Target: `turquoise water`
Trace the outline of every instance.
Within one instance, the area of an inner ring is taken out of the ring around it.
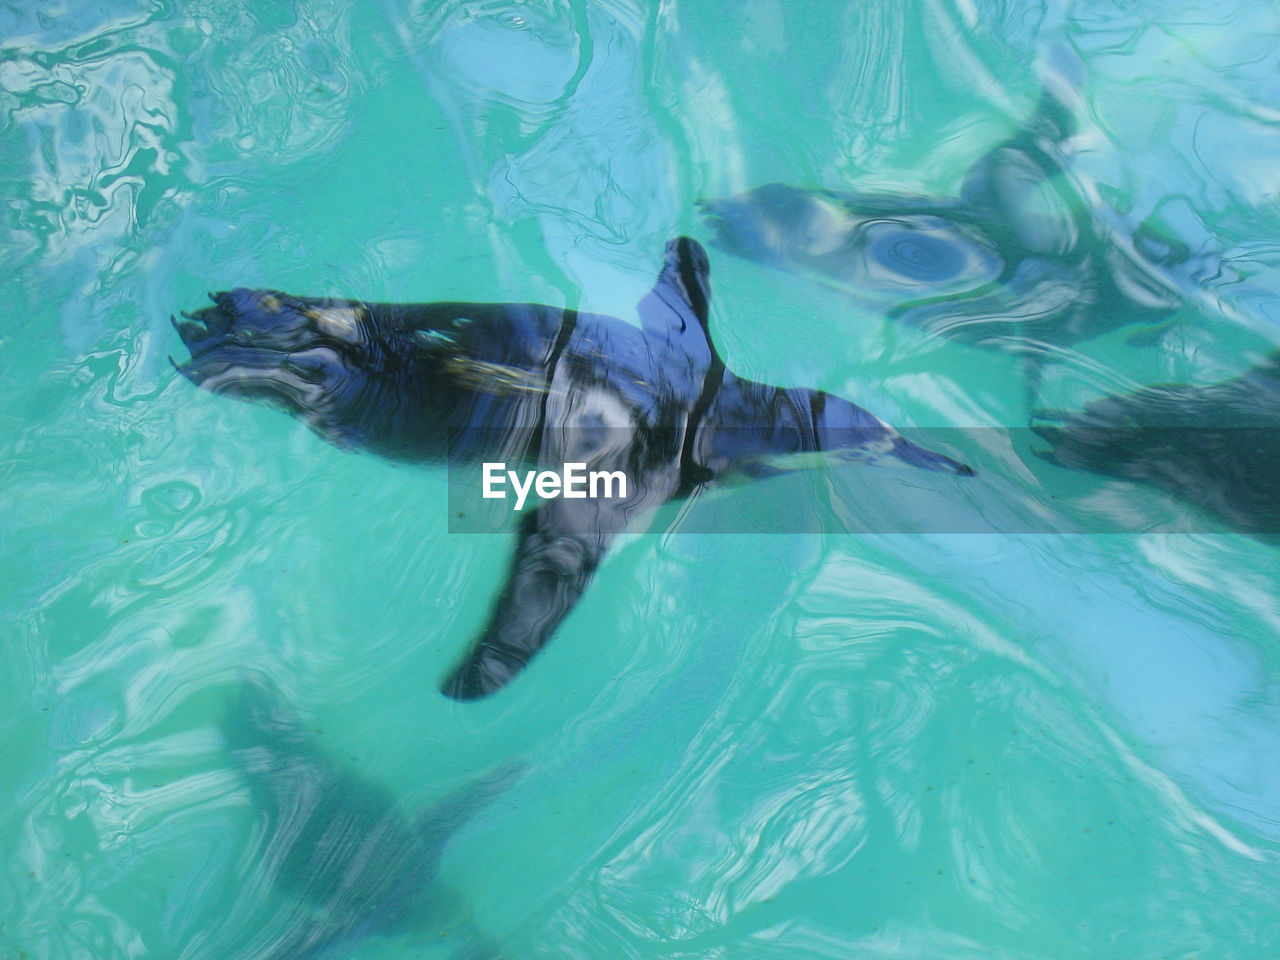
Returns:
[[[1050,349],[1031,395],[1023,357],[925,337],[853,308],[839,292],[711,250],[715,339],[735,372],[839,393],[903,428],[1024,428],[1033,403],[1069,408],[1149,382],[1212,382],[1238,373],[1280,341],[1279,14],[1257,3],[896,3],[108,3],[7,5],[0,12],[0,177],[5,316],[0,322],[0,596],[6,629],[0,683],[0,956],[18,958],[849,958],[1273,958],[1280,944],[1280,571],[1273,548],[1240,535],[853,535],[835,514],[822,535],[639,535],[614,550],[552,644],[509,689],[476,704],[445,700],[435,686],[483,620],[507,559],[505,538],[449,533],[445,471],[342,452],[282,415],[194,390],[167,362],[183,352],[167,317],[232,284],[389,300],[513,300],[572,305],[633,321],[671,236],[709,237],[694,204],[775,181],[801,186],[952,195],[968,166],[1016,129],[1039,95],[1038,62],[1054,43],[1079,52],[1082,110],[1072,174],[1133,222],[1154,217],[1193,248],[1216,250],[1224,265],[1166,326]],[[1179,510],[1165,495],[1129,484],[1038,472],[997,442],[958,451],[983,474]],[[771,497],[742,495],[744,529],[807,488],[779,480]],[[290,843],[319,834],[317,863],[299,862]]]

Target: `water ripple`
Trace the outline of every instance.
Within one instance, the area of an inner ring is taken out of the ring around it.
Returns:
[[[12,293],[0,336],[6,697],[0,698],[0,954],[49,958],[258,958],[305,945],[391,956],[756,958],[1067,956],[1274,955],[1280,781],[1274,772],[1280,595],[1272,547],[1228,536],[1042,537],[851,536],[846,529],[888,507],[851,489],[819,537],[634,537],[611,558],[553,646],[504,697],[461,708],[428,692],[484,615],[507,562],[504,539],[448,534],[444,475],[333,451],[284,418],[194,394],[164,362],[175,343],[164,319],[212,284],[256,283],[405,299],[547,299],[623,315],[651,284],[654,251],[677,230],[697,230],[693,202],[769,183],[949,194],[972,162],[1015,130],[1038,94],[1033,58],[1051,35],[1087,62],[1075,175],[1148,245],[1170,237],[1185,248],[1198,295],[1144,340],[1027,346],[1028,356],[994,358],[920,337],[716,256],[714,328],[736,368],[827,386],[909,425],[1025,422],[1028,383],[1073,405],[1152,382],[1219,380],[1273,347],[1278,326],[1276,11],[1240,0],[1214,8],[1116,3],[1026,5],[938,0],[874,5],[446,2],[167,5],[122,1],[89,5],[9,4],[0,9],[0,238]],[[345,888],[342,923],[277,882],[293,836],[310,822],[341,851],[429,851],[441,880],[433,907],[354,944],[380,880]],[[532,771],[470,828],[431,833],[433,801],[516,756]],[[227,734],[246,682],[278,687],[291,734],[238,749]],[[990,471],[1029,491],[1036,481],[1004,437],[990,440]],[[265,802],[252,777],[272,756],[298,763]],[[890,250],[905,269],[928,266],[919,237]],[[755,510],[778,513],[788,487],[760,485]],[[1097,494],[1159,511],[1141,490]]]

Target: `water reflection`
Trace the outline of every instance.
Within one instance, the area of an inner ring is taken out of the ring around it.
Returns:
[[[1039,104],[1016,134],[981,157],[964,177],[957,198],[809,190],[773,184],[734,198],[709,201],[701,205],[722,249],[774,266],[803,271],[836,285],[890,317],[929,332],[984,345],[1018,344],[1027,339],[1063,346],[1126,324],[1155,324],[1177,311],[1185,295],[1173,269],[1187,273],[1189,249],[1175,238],[1160,235],[1149,222],[1130,234],[1117,233],[1107,213],[1093,210],[1085,194],[1069,179],[1064,163],[1064,143],[1075,131],[1077,64],[1074,59],[1049,78]]]
[[[695,733],[670,777],[616,837],[596,890],[565,905],[558,920],[568,930],[604,908],[614,916],[635,916],[638,890],[661,891],[649,922],[592,928],[580,943],[619,946],[637,936],[673,956],[737,947],[764,956],[838,957],[852,945],[929,944],[927,952],[966,942],[976,955],[994,948],[1035,952],[1047,921],[1060,941],[1085,953],[1095,938],[1068,919],[1115,908],[1160,916],[1170,907],[1204,917],[1202,884],[1133,886],[1123,877],[1135,861],[1141,874],[1191,870],[1244,880],[1265,854],[1226,815],[1213,816],[1129,744],[1137,730],[1179,750],[1178,703],[1216,717],[1247,687],[1250,670],[1224,665],[1210,676],[1197,670],[1225,655],[1209,625],[1175,640],[1200,666],[1160,677],[1177,689],[1150,690],[1130,700],[1142,677],[1121,659],[1145,656],[1123,637],[1160,636],[1179,619],[1171,610],[1154,614],[1120,595],[1092,624],[1079,619],[1073,589],[1093,598],[1114,559],[1099,550],[1097,570],[1056,571],[1052,538],[1018,547],[1003,537],[938,541],[932,559],[916,545],[885,537],[868,550],[826,549],[820,563],[790,578],[801,582],[780,623],[758,624],[748,615],[743,661],[719,704],[750,703],[762,718],[729,734],[713,720]],[[1059,672],[1091,632],[1100,670],[1089,688],[1111,699],[1102,713],[1081,706]],[[1142,951],[1170,947],[1186,936],[1145,923],[1124,936]],[[1043,603],[1075,613],[1062,623],[1039,623]],[[1028,605],[1016,639],[1007,628],[1010,605]],[[1063,894],[1063,875],[1091,877],[1086,889]],[[805,655],[786,657],[778,635],[799,640]],[[775,695],[765,703],[755,692],[764,675]],[[1124,611],[1128,617],[1103,636],[1109,618]],[[942,912],[923,917],[915,909],[923,901]],[[889,558],[911,553],[911,572]],[[1234,935],[1251,936],[1243,924],[1227,921]],[[1125,736],[1110,724],[1126,713]],[[790,849],[811,854],[792,862]],[[1232,793],[1224,779],[1211,787]]]
[[[34,274],[28,295],[34,308],[46,298],[61,304],[66,341],[77,351],[91,348],[114,318],[111,308],[124,298],[134,317],[156,302],[151,288],[172,284],[175,268],[193,253],[188,232],[192,207],[207,206],[200,189],[222,178],[224,190],[246,165],[288,164],[329,148],[346,136],[362,78],[353,58],[343,11],[325,6],[275,18],[241,11],[193,11],[178,15],[101,7],[90,12],[48,11],[31,20],[10,9],[9,55],[0,64],[0,106],[12,129],[3,146],[11,175],[0,181],[0,191],[12,213],[1,229],[5,247]],[[153,275],[126,295],[121,289],[120,276]]]
[[[635,303],[646,288],[644,262],[681,221],[682,160],[647,91],[646,64],[652,13],[641,3],[613,1],[581,5],[551,3],[515,4],[475,2],[413,5],[398,26],[407,48],[449,117],[472,177],[502,230],[492,236],[499,267],[514,274],[525,271],[530,243],[517,252],[513,241],[528,237],[545,250],[547,261],[540,271],[571,299],[582,297],[583,308],[601,309],[604,303]]]
[[[254,957],[289,960],[330,955],[335,946],[352,947],[361,937],[392,934],[405,929],[437,929],[436,939],[447,939],[466,960],[499,960],[500,953],[466,918],[466,910],[436,876],[442,851],[471,817],[503,794],[522,771],[512,764],[493,771],[411,817],[406,816],[398,799],[325,755],[304,733],[279,696],[255,684],[246,684],[231,709],[224,727],[262,829],[250,884],[265,881],[288,902],[259,935],[239,948]]]
[[[1158,487],[1226,521],[1232,529],[1274,538],[1280,531],[1280,493],[1275,480],[1280,461],[1280,357],[1273,356],[1234,379],[1210,386],[1174,385],[1151,386],[1127,395],[1110,396],[1092,402],[1080,412],[1040,411],[1035,430],[1051,445],[1044,456],[1063,467],[1082,469]]]
[[[341,457],[282,421],[199,401],[168,381],[169,311],[231,281],[390,300],[522,298],[623,314],[650,287],[653,259],[700,197],[732,197],[763,183],[942,197],[1021,123],[1038,96],[1032,59],[1051,33],[1082,51],[1090,78],[1072,167],[1146,263],[1221,254],[1223,270],[1142,343],[1078,340],[1073,352],[1044,350],[1042,407],[1144,415],[1176,405],[1209,411],[1261,377],[1277,324],[1275,10],[1249,2],[1173,6],[921,2],[793,5],[746,3],[385,4],[386,17],[343,4],[8,5],[0,9],[4,251],[16,297],[3,328],[4,579],[12,629],[5,670],[0,950],[43,957],[234,956],[245,938],[267,945],[292,922],[340,951],[442,953],[434,936],[354,942],[386,918],[366,893],[412,901],[416,872],[389,852],[394,877],[275,885],[254,857],[303,822],[339,848],[437,855],[410,812],[443,770],[536,752],[549,769],[518,815],[474,820],[493,862],[458,841],[438,874],[516,956],[743,956],[843,960],[853,953],[933,956],[1163,954],[1274,955],[1277,701],[1270,642],[1280,628],[1274,553],[1245,537],[849,537],[857,519],[898,508],[852,485],[819,502],[820,537],[639,538],[613,556],[608,589],[576,611],[543,665],[496,701],[455,707],[427,689],[485,610],[503,561],[494,539],[446,534],[444,475]],[[767,382],[819,384],[906,425],[1027,423],[1004,364],[940,339],[908,346],[889,325],[849,334],[767,272],[724,256],[717,327],[734,368]],[[341,763],[291,735],[243,749],[233,770],[207,698],[245,664],[275,675],[291,708],[338,711],[350,745]],[[1012,493],[1048,501],[1002,430],[960,446]],[[758,484],[745,521],[766,524],[784,512],[792,488]],[[1220,447],[1176,447],[1169,460],[1213,475]],[[1118,503],[1138,521],[1165,503],[1136,485]],[[1099,494],[1082,470],[1065,485],[1073,508]],[[889,246],[908,273],[929,240]],[[1259,389],[1231,413],[1258,412]],[[310,815],[285,816],[292,795]]]

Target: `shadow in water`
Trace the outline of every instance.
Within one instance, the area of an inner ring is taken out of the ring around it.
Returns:
[[[1274,543],[1280,533],[1280,488],[1275,479],[1280,462],[1280,356],[1278,352],[1234,379],[1206,386],[1175,384],[1150,386],[1125,395],[1106,396],[1077,411],[1038,411],[1031,427],[1052,446],[1043,456],[1056,464],[1156,486],[1224,520],[1233,529]]]
[[[507,763],[449,794],[416,815],[409,815],[390,791],[344,767],[320,750],[288,711],[281,696],[258,684],[246,682],[222,726],[257,813],[261,837],[253,868],[287,904],[242,953],[263,960],[307,960],[334,957],[364,936],[430,932],[433,941],[456,940],[452,960],[501,960],[502,954],[468,919],[466,903],[437,878],[439,862],[452,837],[480,809],[496,800],[524,771],[523,764]]]

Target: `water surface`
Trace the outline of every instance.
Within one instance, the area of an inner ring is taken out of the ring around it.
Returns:
[[[1084,68],[1072,175],[1129,223],[1152,222],[1222,263],[1168,323],[1042,351],[1033,381],[1024,356],[916,335],[829,289],[712,250],[713,334],[740,375],[837,392],[900,427],[1023,429],[1034,404],[1067,408],[1155,382],[1209,383],[1237,374],[1280,342],[1279,16],[1259,4],[950,2],[788,3],[112,3],[0,10],[0,184],[6,313],[0,324],[0,582],[6,637],[0,708],[0,954],[47,958],[404,957],[705,958],[1274,956],[1280,941],[1280,574],[1273,547],[1240,535],[856,535],[859,503],[833,510],[819,535],[639,535],[614,552],[554,642],[509,690],[477,704],[447,702],[435,684],[482,621],[507,559],[504,538],[449,532],[446,472],[342,453],[279,414],[200,393],[172,372],[170,314],[232,284],[384,300],[539,300],[633,321],[671,236],[709,237],[696,202],[777,181],[801,187],[953,195],[970,164],[1017,129],[1039,97],[1038,63],[1055,43],[1076,51]],[[290,827],[248,774],[296,761],[298,796],[319,789],[345,844],[422,836],[423,871],[392,887],[393,905],[343,914],[281,879],[280,839]],[[995,443],[959,452],[985,475],[1173,512],[1190,509],[1150,489],[1080,474],[1019,472],[1021,453]],[[247,755],[228,732],[250,688],[275,690],[282,718]],[[811,488],[794,478],[741,502],[741,529],[767,529],[771,509]],[[482,794],[467,817],[435,816],[471,788]]]

